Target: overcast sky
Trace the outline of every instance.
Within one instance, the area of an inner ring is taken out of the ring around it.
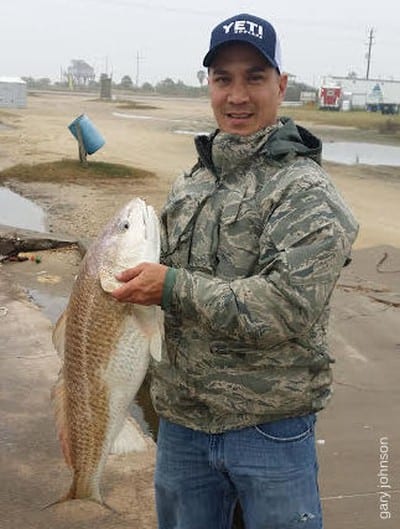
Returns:
[[[400,62],[398,58],[400,47],[400,0],[378,0],[371,3],[366,0],[336,0],[332,2],[317,0],[276,0],[272,2],[257,0],[247,2],[231,0],[141,0],[0,0],[0,76],[18,76],[49,77],[53,80],[60,79],[60,69],[66,69],[72,59],[83,59],[93,66],[97,75],[108,69],[117,82],[126,73],[135,81],[137,73],[137,53],[140,55],[139,82],[148,81],[154,83],[168,77],[190,84],[197,84],[196,72],[200,69],[203,56],[208,48],[210,31],[218,22],[235,14],[245,12],[266,18],[275,25],[281,39],[284,69],[297,76],[298,80],[317,84],[322,75],[344,75],[353,70],[360,76],[365,75],[368,34],[370,28],[375,29],[370,76],[400,79]]]

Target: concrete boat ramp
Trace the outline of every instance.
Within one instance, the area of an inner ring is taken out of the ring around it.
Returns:
[[[330,341],[335,358],[335,396],[327,409],[320,414],[317,433],[320,462],[320,482],[326,529],[398,529],[400,525],[400,343],[400,271],[400,251],[392,246],[355,251],[352,264],[344,270],[334,295]],[[61,276],[61,271],[54,269],[54,255],[59,252],[42,252],[42,263],[5,263],[0,266],[0,430],[1,441],[0,527],[6,529],[111,529],[156,529],[154,505],[153,480],[155,448],[151,441],[147,453],[109,458],[103,480],[104,499],[120,514],[112,513],[93,504],[77,501],[61,504],[42,510],[44,506],[60,498],[69,487],[70,474],[63,461],[56,437],[49,393],[59,368],[59,361],[51,343],[51,322],[27,297],[20,284],[34,283],[45,268],[49,277]],[[75,264],[71,262],[69,272],[71,282]],[[54,282],[52,288],[57,289],[61,283]],[[64,254],[61,261],[67,266]]]

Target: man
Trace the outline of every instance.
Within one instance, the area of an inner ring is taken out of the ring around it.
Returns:
[[[357,231],[356,221],[319,164],[321,144],[316,137],[287,118],[278,119],[278,108],[286,90],[287,77],[282,71],[278,38],[274,29],[266,20],[243,13],[220,23],[212,32],[210,49],[203,61],[208,70],[211,104],[219,128],[209,136],[198,136],[195,141],[199,159],[191,171],[177,180],[162,212],[162,265],[143,264],[118,276],[125,284],[113,293],[118,300],[146,304],[160,303],[165,312],[166,347],[161,363],[153,368],[152,389],[153,404],[160,417],[155,484],[159,529],[230,529],[235,502],[241,502],[246,529],[319,529],[323,526],[317,480],[317,464],[314,434],[315,413],[324,408],[331,395],[331,359],[327,350],[326,337],[330,297],[341,270],[348,260]]]

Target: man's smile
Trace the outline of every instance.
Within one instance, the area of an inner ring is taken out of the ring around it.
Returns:
[[[225,114],[230,118],[235,119],[245,119],[249,118],[253,116],[253,113],[249,112],[229,112]]]

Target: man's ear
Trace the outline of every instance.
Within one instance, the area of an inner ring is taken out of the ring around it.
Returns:
[[[286,73],[281,73],[279,77],[279,92],[280,100],[282,101],[284,98],[287,87],[288,81],[288,74]]]

